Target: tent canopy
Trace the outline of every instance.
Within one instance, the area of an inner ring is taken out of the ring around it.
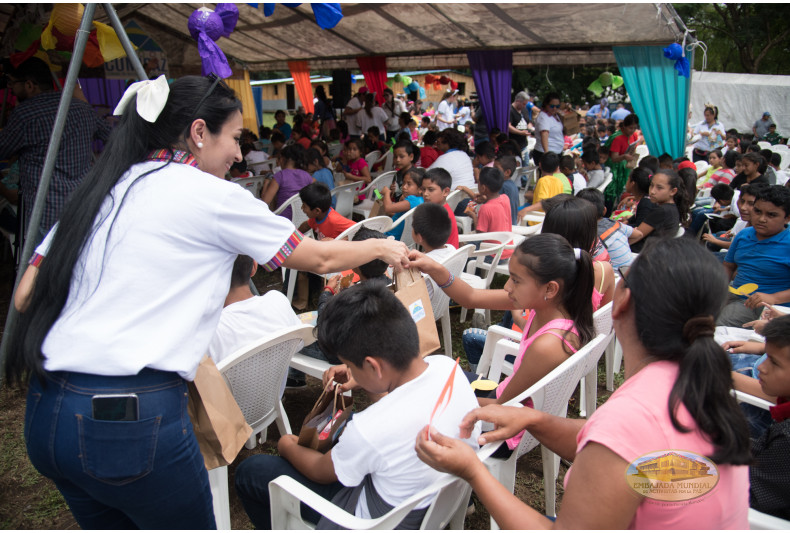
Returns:
[[[385,55],[390,69],[467,68],[466,50],[512,49],[514,66],[601,64],[615,63],[610,47],[624,45],[665,45],[682,39],[685,28],[670,4],[635,3],[591,4],[392,3],[388,4],[342,4],[343,18],[332,30],[322,30],[317,26],[309,3],[293,8],[278,4],[272,16],[265,17],[261,8],[237,3],[241,15],[235,30],[228,38],[222,38],[217,42],[226,54],[251,70],[288,70],[287,60],[307,60],[311,69],[357,69],[356,56]],[[118,4],[116,8],[122,20],[134,19],[167,50],[171,67],[178,65],[188,69],[200,65],[195,44],[188,32],[187,21],[192,12],[205,4],[151,3],[147,4]]]

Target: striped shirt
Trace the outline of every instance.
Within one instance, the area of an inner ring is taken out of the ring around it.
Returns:
[[[20,189],[24,210],[24,221],[30,219],[56,117],[61,95],[57,90],[39,94],[21,102],[10,116],[7,126],[0,133],[0,158],[7,158],[13,155],[19,155],[20,175]],[[98,116],[89,103],[72,98],[52,176],[40,225],[42,232],[46,233],[57,220],[67,199],[80,183],[91,167],[92,145],[94,138],[106,140],[112,127]]]

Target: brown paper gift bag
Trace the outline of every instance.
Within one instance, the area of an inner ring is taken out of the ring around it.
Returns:
[[[368,218],[372,218],[380,215],[381,214],[385,214],[383,211],[383,201],[378,199],[373,202],[373,206],[371,208]]]
[[[204,458],[205,465],[208,470],[231,464],[252,433],[252,429],[246,421],[243,414],[226,383],[212,359],[205,355],[198,368],[194,381],[188,384],[189,399],[188,404],[188,411],[199,446]]]
[[[346,421],[351,415],[353,408],[353,402],[351,398],[343,396],[339,391],[337,384],[332,390],[324,390],[314,406],[305,419],[299,434],[298,443],[301,446],[314,449],[324,454],[333,447],[345,426]]]
[[[395,294],[407,309],[415,322],[417,327],[419,340],[420,356],[424,357],[438,350],[441,345],[430,299],[428,295],[426,283],[421,273],[416,269],[408,269],[394,274]]]

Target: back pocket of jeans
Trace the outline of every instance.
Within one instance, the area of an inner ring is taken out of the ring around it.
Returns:
[[[161,417],[155,417],[137,421],[111,421],[97,420],[81,415],[77,415],[79,438],[80,456],[84,472],[95,479],[114,485],[123,485],[144,477],[152,471]]]

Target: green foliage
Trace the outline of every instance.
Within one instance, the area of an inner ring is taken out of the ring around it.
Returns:
[[[586,102],[592,105],[598,102],[599,98],[586,88],[606,70],[619,77],[620,73],[615,63],[607,66],[583,67],[554,67],[528,68],[513,68],[513,91],[517,92],[526,89],[531,94],[535,94],[537,103],[541,100],[544,94],[553,91],[559,92],[563,101],[580,105]],[[603,96],[615,101],[624,99],[626,95],[625,85],[615,89],[606,86]]]
[[[672,4],[688,28],[694,31],[696,38],[707,45],[707,71],[756,73],[765,74],[790,74],[790,4],[731,3],[727,4],[709,3],[695,3],[691,4]],[[695,53],[694,69],[702,69],[702,52],[698,49]]]

